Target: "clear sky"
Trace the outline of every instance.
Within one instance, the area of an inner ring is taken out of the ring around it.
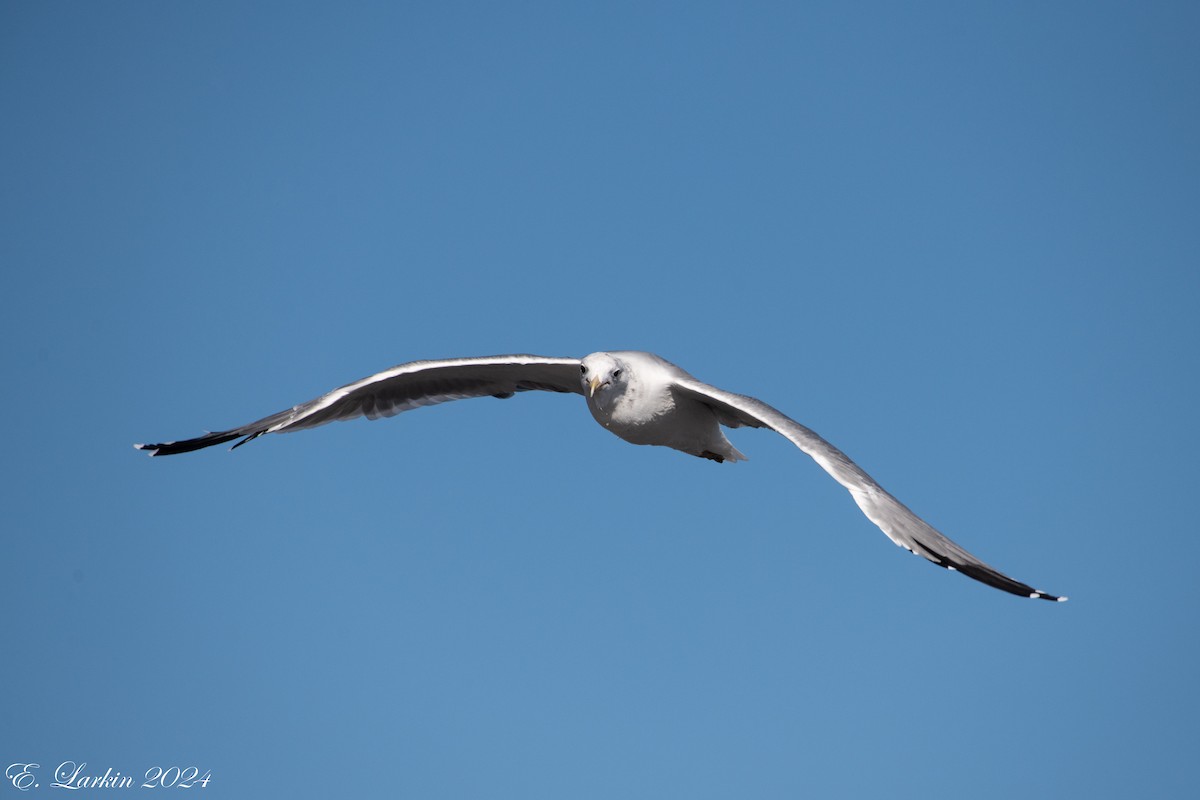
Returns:
[[[0,324],[4,356],[0,761],[41,764],[39,790],[0,784],[0,797],[45,796],[56,765],[87,762],[85,774],[193,767],[212,776],[200,796],[470,798],[1180,797],[1194,789],[1198,730],[1197,346],[1200,342],[1200,11],[1195,3],[4,3],[0,8]],[[463,402],[174,458],[148,459],[129,446],[242,424],[399,362],[516,351],[571,356],[616,348],[651,349],[717,386],[761,397],[833,441],[913,509],[1000,570],[1072,600],[1060,605],[1015,598],[932,566],[894,547],[810,459],[767,431],[732,432],[749,463],[724,465],[619,441],[594,424],[576,395]]]

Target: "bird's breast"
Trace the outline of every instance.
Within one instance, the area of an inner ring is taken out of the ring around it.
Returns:
[[[627,391],[618,396],[607,398],[590,398],[588,404],[594,418],[605,428],[626,441],[637,444],[667,444],[675,425],[670,421],[677,411],[673,398],[667,393],[657,396],[638,391]]]

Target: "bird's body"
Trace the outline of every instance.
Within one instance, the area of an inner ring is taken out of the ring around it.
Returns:
[[[746,460],[724,435],[721,426],[767,428],[778,432],[810,456],[849,492],[859,507],[893,542],[940,566],[956,570],[989,585],[1014,594],[1050,600],[1065,600],[1012,579],[977,559],[909,510],[844,454],[815,433],[757,399],[721,390],[699,381],[680,368],[654,354],[635,351],[596,352],[582,359],[519,355],[409,362],[336,389],[315,399],[241,427],[176,442],[134,445],[155,455],[172,455],[238,439],[235,448],[265,433],[289,432],[363,416],[373,419],[451,400],[488,396],[507,398],[519,392],[535,390],[583,394],[593,418],[609,431],[632,444],[664,446],[717,462]]]
[[[612,382],[617,391],[590,393],[587,398],[588,407],[597,422],[615,435],[633,444],[665,446],[693,455],[717,461],[738,461],[747,458],[734,448],[722,432],[717,417],[711,408],[686,395],[678,395],[672,388],[680,378],[692,379],[685,371],[653,354],[631,351],[589,355],[580,365],[588,370],[583,375],[618,372]]]

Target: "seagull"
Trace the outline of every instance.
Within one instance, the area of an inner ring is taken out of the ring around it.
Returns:
[[[292,432],[364,416],[372,420],[447,401],[488,396],[504,399],[531,390],[582,394],[595,421],[614,434],[632,444],[664,446],[719,463],[747,460],[724,435],[722,428],[767,428],[785,437],[845,487],[864,514],[897,545],[938,565],[1014,595],[1053,601],[1067,600],[1008,577],[975,557],[913,513],[842,452],[820,436],[759,399],[726,391],[697,380],[692,375],[655,354],[637,351],[595,352],[581,359],[515,355],[417,361],[402,364],[341,387],[309,401],[243,426],[180,441],[133,445],[153,456],[181,454],[235,440],[232,450],[264,434]]]

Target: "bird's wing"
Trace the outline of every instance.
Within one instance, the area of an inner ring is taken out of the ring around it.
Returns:
[[[317,398],[243,426],[177,442],[134,445],[154,456],[183,453],[238,439],[236,447],[265,433],[298,431],[332,422],[365,416],[370,419],[392,416],[415,408],[460,399],[488,396],[507,398],[518,392],[533,390],[582,393],[578,359],[545,357],[533,355],[502,355],[489,357],[417,361],[400,365],[331,391]]]
[[[924,521],[885,490],[847,456],[816,433],[786,416],[773,407],[754,398],[724,391],[691,378],[675,378],[674,389],[682,395],[693,398],[711,408],[721,423],[733,427],[744,425],[771,429],[782,435],[811,457],[849,492],[862,511],[895,543],[942,567],[958,571],[983,583],[1013,594],[1049,600],[1065,600],[1008,577],[976,558]]]

